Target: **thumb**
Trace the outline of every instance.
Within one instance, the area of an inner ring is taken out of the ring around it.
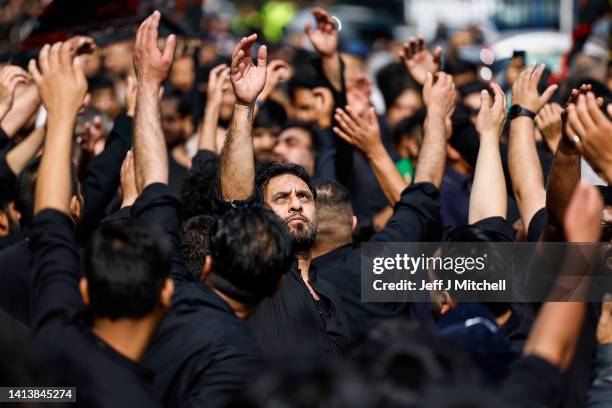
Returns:
[[[433,54],[433,58],[435,63],[439,63],[441,58],[442,48],[439,46],[438,46],[434,49]]]
[[[172,34],[167,37],[167,39],[164,48],[163,54],[163,58],[167,61],[172,61],[174,58],[175,51],[177,42],[176,39],[176,35]]]
[[[559,86],[555,84],[550,86],[545,90],[540,98],[540,102],[543,104],[547,103]]]
[[[481,101],[480,110],[482,111],[483,109],[488,110],[490,107],[490,97],[487,91],[486,90],[482,90],[480,95],[481,97]]]
[[[427,72],[425,81],[424,88],[430,90],[433,85],[433,76],[431,72]]]

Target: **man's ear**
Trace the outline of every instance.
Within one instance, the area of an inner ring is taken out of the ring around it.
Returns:
[[[447,157],[451,160],[459,160],[462,158],[461,157],[460,153],[448,144],[447,145]]]
[[[352,233],[354,233],[357,227],[358,223],[358,219],[356,215],[353,215],[352,218]]]
[[[171,277],[167,277],[165,281],[164,286],[160,294],[159,300],[163,308],[166,309],[170,308],[172,302],[172,298],[175,290],[173,281]]]
[[[70,202],[70,214],[74,224],[76,225],[78,222],[80,218],[81,214],[81,205],[77,197],[78,196],[72,196]]]
[[[0,237],[5,237],[9,235],[11,231],[10,230],[10,224],[8,216],[4,211],[0,210]]]
[[[88,283],[87,278],[83,277],[82,277],[79,282],[79,288],[82,299],[85,305],[88,307],[90,306],[90,299],[88,287]]]
[[[212,270],[213,261],[210,255],[207,255],[205,259],[201,278],[202,282],[206,282]]]

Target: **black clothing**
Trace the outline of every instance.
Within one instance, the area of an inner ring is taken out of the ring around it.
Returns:
[[[364,332],[381,321],[399,316],[408,315],[410,307],[410,303],[388,302],[361,302],[361,248],[353,248],[347,245],[314,259],[313,263],[319,271],[319,275],[334,285],[342,301],[342,306],[347,316],[352,335],[354,336]],[[440,196],[438,189],[430,183],[417,183],[405,189],[402,193],[400,200],[395,206],[394,213],[384,229],[374,235],[368,242],[411,242],[426,241],[436,235],[439,222]]]
[[[547,217],[547,211],[545,207],[543,207],[534,214],[532,218],[529,222],[527,233],[527,242],[538,242],[540,238],[544,232],[548,222]]]
[[[224,406],[228,399],[253,377],[259,368],[259,357],[256,343],[246,323],[237,317],[227,303],[208,287],[193,280],[183,263],[180,248],[179,234],[182,206],[168,186],[158,183],[147,186],[131,208],[131,216],[143,217],[160,223],[170,238],[173,246],[172,263],[172,276],[176,287],[171,309],[163,320],[150,345],[144,361],[145,365],[156,372],[155,391],[167,406],[204,406],[211,407]]]
[[[290,358],[317,358],[333,355],[341,356],[346,352],[350,338],[348,322],[340,306],[340,299],[333,285],[317,276],[317,269],[312,263],[309,273],[309,281],[312,287],[319,296],[320,300],[315,301],[302,278],[296,262],[289,272],[283,276],[282,286],[274,296],[264,299],[258,306],[255,312],[249,319],[250,326],[266,361],[280,361]]]
[[[562,385],[561,373],[558,368],[552,365],[545,360],[536,356],[525,356],[512,364],[509,369],[509,373],[501,388],[501,395],[513,406],[524,408],[558,407],[561,399]]]
[[[0,308],[12,317],[24,325],[29,327],[30,321],[30,292],[29,265],[30,253],[27,240],[22,240],[0,252],[0,294]]]
[[[184,178],[187,176],[189,169],[178,163],[171,154],[168,154],[168,164],[169,170],[168,181],[168,185],[173,192],[178,196],[180,196],[183,182]]]
[[[76,243],[73,236],[73,223],[66,214],[47,208],[35,216],[32,224],[30,246],[32,257],[30,265],[32,276],[32,332],[39,343],[45,350],[51,367],[61,367],[62,372],[60,380],[65,384],[76,385],[78,401],[82,404],[86,402],[96,407],[110,407],[127,406],[152,407],[161,406],[150,390],[151,372],[115,351],[92,332],[86,323],[88,313],[79,293],[80,265]]]

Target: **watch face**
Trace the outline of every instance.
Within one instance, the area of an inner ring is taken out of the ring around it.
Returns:
[[[515,117],[520,113],[521,109],[520,105],[516,104],[515,104],[511,106],[509,111],[509,115],[511,118]]]

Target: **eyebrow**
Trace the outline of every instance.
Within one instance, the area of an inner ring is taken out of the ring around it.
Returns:
[[[286,191],[281,191],[274,194],[273,193],[272,200],[275,200],[280,198],[284,198],[290,195],[290,192]]]

